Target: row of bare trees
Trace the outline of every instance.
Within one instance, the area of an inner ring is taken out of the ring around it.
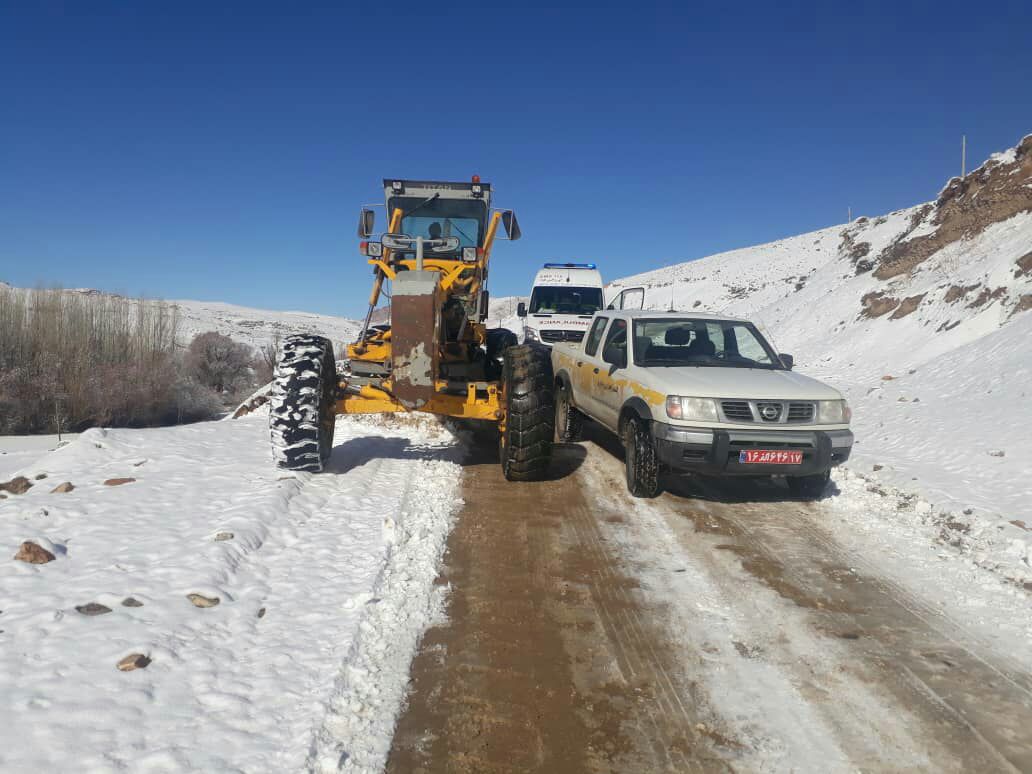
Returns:
[[[177,344],[178,322],[176,308],[163,302],[58,290],[28,290],[0,287],[0,434],[52,432],[59,425],[67,430],[80,430],[92,426],[154,426],[194,421],[214,417],[231,401],[251,390],[265,374],[265,357],[215,332],[198,335],[185,351]]]

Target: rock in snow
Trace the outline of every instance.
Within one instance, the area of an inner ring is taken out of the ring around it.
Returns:
[[[91,602],[86,604],[77,606],[75,608],[78,613],[88,616],[96,616],[106,614],[112,612],[111,608],[99,603]]]
[[[103,482],[105,486],[118,486],[126,484],[135,482],[137,480],[135,478],[127,477],[121,478],[114,478],[108,479]]]
[[[73,491],[76,487],[70,482],[67,481],[61,484],[60,484],[52,490],[51,494],[68,493]]]
[[[23,494],[29,490],[33,485],[29,479],[23,476],[18,476],[9,481],[4,483],[0,483],[0,489],[15,494]]]
[[[200,594],[192,593],[186,596],[194,606],[201,608],[209,608],[214,607],[220,604],[220,599],[217,597],[207,597]]]
[[[145,668],[151,663],[151,659],[144,654],[136,653],[132,653],[122,658],[117,664],[117,668],[121,671],[133,671],[137,669]]]
[[[55,560],[56,556],[48,550],[31,541],[25,541],[21,545],[14,559],[33,564],[44,564]]]

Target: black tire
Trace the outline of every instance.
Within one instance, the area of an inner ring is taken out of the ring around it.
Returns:
[[[830,479],[830,470],[823,473],[805,476],[790,476],[786,478],[789,489],[794,496],[810,500],[819,499],[823,493]]]
[[[513,346],[503,352],[503,388],[506,413],[505,429],[499,439],[499,455],[505,477],[511,481],[530,481],[545,478],[551,458],[554,433],[554,386],[549,352],[525,346]]]
[[[485,346],[486,351],[485,372],[485,378],[489,381],[496,381],[501,379],[504,368],[503,354],[508,348],[518,345],[518,340],[515,333],[507,329],[499,328],[487,331]]]
[[[580,440],[583,420],[584,416],[577,409],[572,406],[570,391],[566,385],[561,384],[556,387],[555,406],[555,438],[557,442],[575,442]]]
[[[332,451],[335,420],[334,405],[337,393],[336,369],[332,343],[323,337],[307,335],[291,335],[283,341],[270,394],[270,428],[273,456],[278,466],[285,469],[319,472]]]
[[[647,424],[638,418],[630,418],[624,427],[625,471],[628,490],[632,496],[642,498],[654,498],[660,494],[659,472],[660,467],[653,440]]]

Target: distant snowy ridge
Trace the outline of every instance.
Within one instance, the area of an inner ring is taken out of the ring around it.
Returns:
[[[286,312],[259,309],[218,302],[187,300],[166,301],[177,309],[179,325],[177,340],[184,348],[198,334],[210,331],[215,331],[254,348],[259,348],[287,335],[298,333],[313,333],[330,338],[339,356],[345,343],[350,343],[356,338],[361,327],[361,322],[349,318],[296,311]],[[113,296],[117,295],[89,288],[66,289],[67,293],[90,296]],[[16,289],[7,283],[0,281],[0,289]]]
[[[1010,577],[1032,579],[1032,484],[1027,475],[1032,446],[1032,311],[1032,134],[962,178],[952,178],[932,202],[753,247],[736,250],[617,280],[607,289],[607,299],[624,287],[645,286],[647,308],[709,311],[748,317],[761,324],[780,351],[794,354],[798,370],[825,379],[845,392],[853,407],[857,444],[849,466],[887,484],[918,493],[937,508],[955,510],[978,533],[996,535],[978,548],[976,560],[1005,570]]]
[[[254,347],[260,347],[285,336],[296,333],[312,333],[328,337],[333,343],[338,359],[342,358],[343,346],[355,340],[361,328],[361,322],[347,318],[303,312],[284,312],[256,309],[223,303],[185,300],[171,301],[179,310],[180,338],[187,342],[196,334],[213,330]]]

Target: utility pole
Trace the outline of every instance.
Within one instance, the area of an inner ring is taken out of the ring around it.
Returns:
[[[852,221],[851,210],[851,206],[850,206],[848,207],[847,208],[847,223],[851,223]]]
[[[962,178],[966,175],[966,135],[962,135],[962,153],[961,176]]]

